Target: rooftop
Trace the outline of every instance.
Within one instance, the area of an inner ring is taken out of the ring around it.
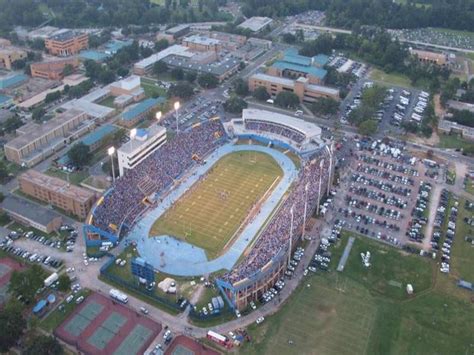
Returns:
[[[108,54],[114,54],[118,52],[121,49],[127,46],[130,46],[133,42],[133,40],[122,41],[118,40],[112,40],[105,44],[105,53]]]
[[[165,33],[173,35],[179,32],[187,29],[191,27],[190,26],[189,24],[182,24],[170,28],[165,31]]]
[[[204,73],[210,73],[219,76],[224,74],[231,70],[240,64],[240,60],[232,58],[227,58],[221,61],[216,62],[208,64],[203,64],[196,62],[191,59],[179,56],[171,55],[162,60],[168,65],[174,67],[179,67],[185,70],[190,70],[199,72]]]
[[[276,61],[272,66],[281,70],[289,70],[304,73],[322,79],[326,76],[327,72],[325,69],[318,68],[313,66],[309,66],[293,63],[295,62],[290,62],[283,60],[279,60],[281,61]]]
[[[50,223],[55,218],[61,217],[61,215],[56,212],[52,210],[19,197],[11,195],[8,195],[4,200],[1,205],[2,209],[6,211],[15,214],[44,226]]]
[[[146,144],[152,138],[166,134],[166,128],[159,125],[155,124],[145,129],[141,129],[137,130],[137,136],[139,139],[135,138],[122,145],[119,149],[122,153],[127,154],[127,155],[135,151],[140,150],[140,147]]]
[[[104,61],[107,57],[108,59],[109,55],[103,52],[102,52],[95,50],[84,50],[79,53],[79,57],[83,59],[87,59],[97,61]]]
[[[0,90],[3,89],[7,89],[14,86],[19,85],[24,82],[28,80],[27,76],[23,74],[13,74],[15,75],[11,75],[4,77],[0,78]]]
[[[100,105],[82,98],[78,99],[74,99],[63,104],[61,107],[62,108],[69,110],[73,109],[82,111],[86,113],[90,117],[97,119],[102,119],[113,113],[116,109],[105,106]]]
[[[100,141],[105,137],[117,131],[119,129],[115,126],[110,124],[106,124],[88,134],[83,138],[80,141],[86,145],[90,146]]]
[[[189,42],[200,45],[209,45],[207,46],[214,45],[218,45],[220,42],[220,40],[201,35],[196,34],[190,36],[183,39],[183,41]]]
[[[121,119],[126,121],[135,119],[137,116],[147,111],[153,107],[163,103],[167,100],[163,97],[159,97],[157,98],[149,98],[133,106],[129,109],[121,114]]]
[[[253,32],[257,32],[264,28],[264,27],[268,25],[273,21],[271,18],[265,17],[251,17],[237,26],[239,27],[250,30]]]
[[[84,115],[84,111],[74,109],[70,109],[43,124],[31,124],[27,132],[19,136],[8,142],[5,146],[15,149],[21,149],[27,145],[41,138],[52,131],[74,119],[78,116]]]
[[[271,82],[289,87],[294,87],[294,80],[287,78],[275,76],[270,75],[262,73],[257,73],[253,75],[252,76],[253,79]]]
[[[53,34],[47,39],[52,40],[59,42],[65,42],[70,40],[74,38],[82,35],[84,33],[74,31],[73,30],[69,30],[62,32]]]
[[[188,57],[192,57],[195,53],[190,52],[188,48],[184,46],[178,45],[173,45],[169,47],[142,60],[138,62],[133,65],[137,68],[146,68],[161,60],[166,57],[170,55],[176,55]]]
[[[20,179],[28,181],[34,184],[38,185],[51,191],[72,199],[81,203],[84,203],[93,198],[95,198],[95,194],[88,190],[71,184],[64,180],[41,173],[32,169],[30,169],[20,175]]]
[[[2,95],[0,95],[0,105],[1,105],[11,100],[12,98],[8,96]]]

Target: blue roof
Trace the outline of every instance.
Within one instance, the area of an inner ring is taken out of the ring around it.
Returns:
[[[145,137],[148,133],[149,132],[145,129],[141,128],[139,129],[137,129],[137,131],[136,136],[141,137]]]
[[[121,49],[132,44],[133,42],[133,40],[122,41],[118,40],[112,40],[105,45],[106,49],[106,53],[114,54]]]
[[[329,60],[329,56],[323,54],[319,54],[313,57],[313,61],[315,62],[321,67],[327,64]]]
[[[105,137],[112,133],[113,133],[119,129],[115,126],[108,124],[106,124],[86,135],[81,141],[83,143],[88,146],[94,145],[96,143],[100,141]]]
[[[103,52],[98,51],[94,50],[84,50],[79,53],[79,57],[83,59],[87,59],[97,61],[102,61],[109,57],[109,55]]]
[[[130,109],[126,111],[121,114],[121,119],[124,120],[132,120],[136,118],[138,116],[147,111],[156,105],[164,103],[167,100],[163,97],[159,97],[155,99],[151,98],[145,99],[145,100],[137,104]]]
[[[0,89],[6,89],[12,86],[18,85],[19,84],[25,81],[27,81],[28,77],[26,75],[22,74],[19,74],[11,76],[0,79]]]
[[[292,48],[291,48],[286,51],[284,56],[283,61],[296,64],[298,65],[309,66],[311,65],[311,59],[312,58],[299,55],[296,49]]]
[[[0,104],[2,104],[9,101],[10,99],[11,101],[11,97],[3,95],[0,95]]]
[[[273,67],[277,68],[281,70],[285,70],[286,69],[311,75],[322,79],[326,76],[327,72],[326,70],[312,66],[308,66],[300,65],[294,63],[290,63],[285,61],[278,61],[273,64]]]

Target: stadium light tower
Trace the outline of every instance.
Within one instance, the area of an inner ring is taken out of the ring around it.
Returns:
[[[115,183],[115,178],[114,161],[114,157],[113,157],[115,153],[115,148],[116,147],[112,146],[108,148],[108,155],[109,155],[111,159],[112,175],[113,179],[113,183]]]
[[[333,172],[334,166],[333,168],[334,152],[334,144],[332,143],[328,146],[325,147],[327,148],[329,155],[329,172],[327,189],[327,193],[328,195],[330,194],[330,190],[332,183]]]
[[[305,200],[303,222],[303,229],[302,234],[303,240],[305,239],[306,223],[307,206],[308,192],[308,183],[306,183],[305,188]]]
[[[294,215],[294,206],[293,204],[290,210],[291,219],[290,226],[290,235],[289,246],[288,261],[288,265],[290,265],[292,248],[293,237],[293,233]]]
[[[319,215],[320,204],[321,200],[321,193],[322,175],[322,171],[324,163],[324,159],[323,158],[320,162],[320,172],[318,192],[318,196],[317,211],[317,215]]]
[[[162,112],[161,111],[157,111],[155,116],[158,123],[160,122],[162,116]]]
[[[178,111],[180,107],[180,102],[178,101],[177,100],[174,104],[175,113],[176,119],[176,129],[177,135],[179,132],[179,122]]]
[[[133,150],[133,140],[135,139],[137,132],[137,130],[138,129],[134,128],[130,130],[130,137],[132,152]]]

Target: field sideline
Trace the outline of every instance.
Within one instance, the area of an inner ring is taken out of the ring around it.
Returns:
[[[226,155],[217,162],[203,179],[195,184],[178,202],[154,223],[149,236],[168,235],[182,239],[205,250],[209,259],[217,257],[248,215],[252,208],[276,183],[283,173],[281,168],[273,158],[265,153],[255,152],[237,152]]]

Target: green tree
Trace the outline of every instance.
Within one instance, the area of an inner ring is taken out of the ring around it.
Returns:
[[[168,69],[168,65],[163,61],[157,61],[153,66],[153,74],[157,75],[158,76],[163,73],[165,73]]]
[[[254,98],[259,101],[265,101],[271,98],[270,94],[267,91],[265,87],[261,86],[259,87],[258,87],[254,90],[253,95]]]
[[[62,74],[65,76],[71,75],[74,71],[74,67],[70,64],[66,64],[64,67]]]
[[[168,93],[168,97],[177,97],[181,98],[185,100],[190,98],[193,96],[194,92],[193,88],[189,83],[185,82],[179,82],[175,84],[174,84],[169,88]]]
[[[61,274],[58,279],[59,284],[58,285],[58,290],[62,292],[66,292],[70,289],[71,285],[71,280],[67,274]]]
[[[40,335],[33,338],[30,342],[28,346],[23,354],[28,355],[60,355],[64,354],[64,350],[61,344],[54,338],[50,336]]]
[[[89,146],[88,146],[81,142],[75,144],[68,152],[67,154],[72,164],[78,168],[81,168],[87,165],[90,161],[92,157]]]
[[[296,36],[291,33],[287,32],[282,35],[282,39],[285,43],[292,44],[296,43],[297,39]]]
[[[230,113],[241,114],[243,109],[247,108],[247,103],[241,98],[235,95],[233,95],[223,104],[225,111]]]
[[[186,72],[185,76],[185,80],[189,82],[189,83],[193,83],[196,80],[197,76],[196,72],[192,71],[187,71],[189,72]]]
[[[34,109],[33,108],[32,115],[32,119],[36,121],[40,121],[46,113],[45,109],[42,107],[38,107]]]
[[[180,81],[184,79],[184,73],[182,69],[180,68],[173,68],[170,73],[172,78],[175,80]]]
[[[313,113],[317,114],[326,115],[333,115],[337,113],[338,111],[339,106],[339,102],[331,98],[319,97],[321,98],[316,98],[315,102],[311,105],[311,109]]]
[[[8,168],[7,168],[6,164],[2,161],[0,161],[0,182],[4,183],[8,178],[9,174]]]
[[[23,124],[22,120],[18,117],[17,116],[13,116],[13,117],[8,118],[3,125],[3,129],[8,133],[14,132],[17,128],[21,127]]]
[[[213,75],[209,73],[205,73],[205,74],[200,75],[197,80],[199,85],[204,88],[207,89],[211,89],[217,87],[217,86],[219,82],[216,76]]]
[[[364,136],[371,136],[375,134],[377,132],[378,124],[375,120],[371,119],[367,119],[369,120],[364,121],[359,125],[358,130],[359,134],[363,135]]]
[[[235,93],[240,96],[247,96],[249,92],[249,90],[247,82],[240,78],[237,78],[233,83],[233,88]]]
[[[4,353],[8,352],[10,348],[14,346],[21,337],[23,333],[26,328],[27,324],[26,320],[22,317],[23,307],[20,303],[15,300],[10,300],[0,312],[0,326],[2,330],[0,333],[0,352]]]
[[[25,303],[28,304],[34,300],[37,290],[42,287],[46,273],[39,265],[34,265],[29,268],[23,271],[15,271],[13,272],[9,283],[8,290],[9,293],[16,297],[21,296]]]
[[[158,52],[163,50],[167,48],[169,45],[169,44],[168,40],[165,39],[161,39],[156,42],[155,43],[154,49]]]
[[[299,103],[299,99],[297,95],[291,92],[283,91],[279,93],[278,93],[275,99],[275,105],[276,105],[283,108],[296,108]]]
[[[48,103],[53,102],[61,98],[61,91],[57,90],[58,91],[51,92],[46,95],[45,99],[45,103]]]

